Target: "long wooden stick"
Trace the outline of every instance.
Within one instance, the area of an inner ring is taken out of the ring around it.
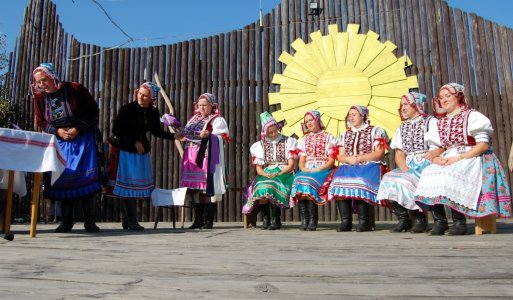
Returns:
[[[154,78],[156,83],[160,88],[160,92],[165,101],[166,104],[169,110],[169,115],[174,115],[174,108],[161,83],[158,75],[156,71],[154,74]],[[183,147],[180,141],[179,140],[175,140],[175,144],[177,148],[181,158],[183,158]],[[175,133],[175,130],[170,126],[168,126],[170,132]]]

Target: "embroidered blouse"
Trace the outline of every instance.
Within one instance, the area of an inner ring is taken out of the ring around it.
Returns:
[[[315,169],[320,168],[328,162],[329,158],[333,153],[336,142],[336,138],[331,134],[323,130],[317,133],[309,133],[302,137],[298,142],[299,156],[302,156],[306,157],[306,167]]]
[[[343,147],[347,156],[361,155],[371,153],[375,150],[378,145],[384,142],[388,143],[388,137],[385,130],[379,127],[372,126],[367,124],[365,124],[359,128],[352,127],[347,131],[342,134],[337,144],[338,147]]]
[[[491,134],[493,133],[493,129],[490,120],[480,112],[472,109],[464,109],[454,115],[442,117],[437,124],[438,130],[428,132],[426,139],[430,145],[430,148],[442,147],[446,149],[471,147],[472,146],[479,142],[489,143]]]
[[[270,166],[288,165],[288,160],[291,158],[295,158],[295,151],[297,147],[297,140],[291,137],[281,135],[280,137],[273,141],[266,140],[257,142],[253,144],[250,148],[250,152],[252,156],[252,160],[253,164],[258,165],[269,167]]]

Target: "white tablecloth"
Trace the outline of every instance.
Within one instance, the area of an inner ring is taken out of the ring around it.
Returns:
[[[56,136],[44,133],[0,128],[0,169],[5,170],[10,170],[22,172],[44,172],[51,171],[51,185],[57,180],[64,170],[66,166],[66,161],[62,155]],[[19,174],[15,176],[15,191],[21,188],[16,186],[16,182],[20,184],[21,178]],[[7,172],[3,172],[5,178],[2,182],[6,182],[8,177]]]

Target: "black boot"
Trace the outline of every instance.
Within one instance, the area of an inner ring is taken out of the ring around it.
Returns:
[[[432,229],[427,233],[430,235],[444,235],[445,231],[449,228],[448,225],[444,206],[442,205],[434,205],[432,208],[432,213],[434,221],[434,225]]]
[[[426,232],[427,226],[428,224],[427,220],[426,215],[418,210],[412,210],[412,214],[414,215],[415,219],[414,224],[411,230],[409,231],[412,233],[422,233]]]
[[[74,224],[73,223],[74,200],[63,200],[65,201],[61,201],[61,209],[62,221],[60,225],[55,229],[55,232],[60,233],[64,233],[71,232],[72,229]]]
[[[299,200],[298,203],[301,217],[301,221],[300,230],[303,231],[307,230],[307,229],[309,225],[309,213],[307,205],[307,201],[311,201],[309,200]]]
[[[121,201],[123,201],[125,205],[127,213],[128,221],[128,229],[134,231],[140,231],[144,230],[144,227],[139,224],[137,218],[137,214],[136,199],[125,199]]]
[[[356,230],[357,232],[361,232],[370,231],[369,214],[369,208],[368,204],[364,201],[362,200],[358,200],[357,202],[356,200],[359,222],[358,226]]]
[[[396,227],[395,227],[389,231],[393,233],[405,232],[409,231],[412,227],[412,224],[410,219],[409,216],[408,210],[395,201],[390,201],[389,203],[391,204],[397,217],[398,217],[399,222]]]
[[[264,203],[266,204],[260,204],[259,206],[263,221],[261,227],[262,230],[266,230],[269,229],[271,221],[270,216],[270,204],[268,203]]]
[[[121,208],[121,221],[122,227],[124,230],[128,230],[129,229],[128,220],[128,214],[126,209],[125,200],[121,200],[120,204]]]
[[[465,215],[453,209],[451,209],[453,224],[452,226],[447,232],[448,235],[466,235],[467,233],[466,219]]]
[[[310,215],[310,219],[307,230],[310,231],[316,231],[316,230],[318,223],[318,208],[317,204],[310,200],[307,201],[308,210]]]
[[[214,218],[216,207],[216,203],[211,203],[211,202],[205,204],[205,223],[202,229],[211,229],[213,228]]]
[[[335,230],[338,232],[344,232],[351,231],[352,229],[352,200],[337,200],[336,203],[339,213],[341,217],[341,222],[340,226]]]
[[[282,224],[281,223],[281,209],[279,206],[271,204],[269,204],[272,208],[272,212],[273,212],[271,224],[269,228],[269,230],[277,230],[281,229]]]
[[[190,229],[198,229],[204,226],[204,219],[203,215],[204,213],[205,203],[195,203],[194,201],[194,220],[192,224],[189,228]]]
[[[96,224],[95,216],[96,204],[96,198],[94,197],[89,197],[91,198],[83,199],[82,201],[84,217],[84,227],[86,232],[96,233],[100,231],[100,229]]]

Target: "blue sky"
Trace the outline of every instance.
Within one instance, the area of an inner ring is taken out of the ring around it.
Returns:
[[[274,0],[148,0],[96,0],[102,5],[121,28],[138,42],[125,45],[129,47],[140,47],[174,43],[179,41],[206,36],[239,28],[258,19],[261,1],[264,14],[272,10],[281,0]],[[91,0],[53,0],[57,7],[58,13],[66,31],[74,34],[76,38],[82,42],[106,46],[115,46],[127,41],[128,37],[110,23],[105,15],[97,5]],[[513,28],[513,0],[448,0],[449,5],[460,8],[468,12],[472,12],[503,25]],[[3,10],[0,14],[0,33],[6,34],[8,41],[7,50],[12,50],[24,16],[24,9],[29,0],[0,0],[0,6]]]

